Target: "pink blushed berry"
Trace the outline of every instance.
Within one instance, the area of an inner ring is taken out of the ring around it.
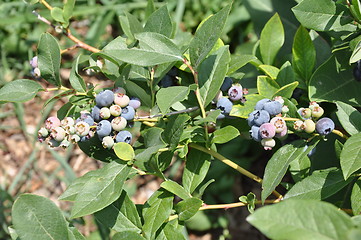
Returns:
[[[79,122],[75,125],[75,130],[77,135],[81,136],[85,136],[88,135],[88,134],[90,130],[90,125],[83,121],[81,121]]]
[[[285,129],[284,127],[284,130],[282,132],[278,133],[275,134],[275,137],[278,138],[282,138],[286,136],[288,132],[287,126]]]
[[[116,105],[113,105],[109,108],[110,112],[111,115],[116,117],[121,115],[122,111],[122,108],[118,105],[114,104]]]
[[[75,122],[73,118],[69,117],[64,118],[61,122],[61,126],[65,128],[69,126],[74,126]]]
[[[100,109],[100,117],[103,119],[108,119],[111,115],[110,109],[108,107],[104,107]]]
[[[275,131],[276,133],[280,133],[286,129],[287,129],[286,123],[284,119],[281,117],[273,117],[270,121],[270,123],[274,125],[275,127]]]
[[[129,103],[130,99],[127,95],[120,93],[115,93],[114,96],[114,103],[122,107],[126,107]]]
[[[243,93],[242,86],[240,85],[233,85],[228,91],[228,95],[230,100],[235,101],[239,100],[243,97]]]
[[[57,141],[62,142],[60,141],[64,140],[66,134],[65,130],[61,127],[57,127],[53,129],[52,128],[51,137]]]
[[[60,120],[56,117],[49,117],[45,122],[45,127],[47,130],[51,130],[55,128],[60,126],[61,124]]]
[[[275,131],[276,129],[274,125],[270,123],[263,123],[260,127],[259,132],[260,130],[260,134],[262,138],[273,138],[275,135],[276,131]]]
[[[38,68],[38,57],[37,56],[33,57],[30,61],[30,64],[32,68]]]

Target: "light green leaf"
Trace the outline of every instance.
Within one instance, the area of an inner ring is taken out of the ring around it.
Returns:
[[[361,160],[360,162],[361,154],[361,133],[357,133],[357,134],[352,135],[345,143],[342,150],[340,158],[341,169],[342,169],[345,180],[346,179],[350,177],[352,173],[356,172],[357,170],[361,169]]]
[[[160,186],[170,192],[174,194],[183,199],[187,199],[191,197],[183,187],[176,182],[175,182],[171,180],[166,180],[168,181],[164,181]]]
[[[360,202],[361,196],[361,179],[360,179],[356,181],[352,189],[351,198],[351,205],[354,215],[358,215],[361,214],[361,200]]]
[[[18,79],[20,80],[15,80],[10,82],[3,86],[0,90],[0,103],[1,101],[8,102],[25,102],[34,98],[36,94],[40,91],[44,90],[40,84],[35,81],[26,79]]]
[[[135,156],[134,150],[132,146],[130,144],[123,142],[119,142],[115,144],[114,145],[114,150],[116,155],[121,159],[125,161],[133,160]]]
[[[73,63],[69,78],[70,83],[75,90],[79,92],[86,92],[86,85],[84,81],[78,72],[78,66],[81,55],[79,55]]]
[[[93,177],[88,180],[84,185],[80,192],[77,194],[71,214],[71,218],[79,217],[91,214],[104,208],[109,205],[113,202],[120,197],[122,191],[122,187],[127,177],[131,167],[125,163],[121,164],[115,161],[113,161],[101,169],[103,174],[99,177]]]
[[[12,210],[12,221],[16,232],[20,239],[25,240],[46,240],[61,239],[68,240],[68,232],[67,223],[59,208],[50,200],[44,197],[30,194],[23,194],[15,201]]]
[[[38,45],[38,65],[41,73],[41,77],[50,83],[57,86],[61,86],[60,76],[59,76],[61,60],[60,49],[58,42],[51,34],[47,33],[43,33],[40,38]]]
[[[268,65],[272,65],[278,52],[281,48],[283,46],[285,37],[283,25],[279,16],[277,12],[266,24],[263,29],[261,33],[260,40],[260,51],[262,58],[263,62]]]
[[[176,213],[177,211],[179,221],[185,221],[189,219],[195,215],[198,211],[201,206],[202,206],[203,202],[201,199],[197,198],[188,198],[178,203],[175,207]]]
[[[165,36],[170,38],[172,36],[173,28],[172,20],[171,20],[167,7],[167,5],[164,5],[164,6],[153,12],[149,17],[144,28],[145,32],[154,32],[159,33]]]
[[[112,238],[112,240],[142,240],[146,240],[141,234],[133,231],[123,231],[115,234]]]
[[[70,18],[71,18],[73,14],[73,10],[75,5],[75,0],[66,0],[66,3],[64,4],[63,13],[63,17],[66,22],[68,22]]]
[[[248,118],[248,116],[253,110],[254,112],[254,108],[257,102],[265,97],[258,94],[250,94],[246,96],[247,100],[244,104],[240,105],[242,104],[233,105],[233,107],[230,113],[230,116],[234,116],[242,118]]]
[[[295,34],[292,50],[292,62],[296,73],[300,76],[307,82],[310,78],[312,74],[316,61],[316,51],[310,36],[307,30],[301,25],[300,26]]]
[[[161,232],[160,232],[155,240],[186,240],[186,239],[183,233],[185,232],[184,226],[180,224],[178,224],[178,221],[172,221],[166,223]]]
[[[127,16],[119,16],[119,19],[122,29],[127,37],[130,39],[134,40],[134,34],[143,32],[144,30],[144,29],[142,25],[138,20],[136,17],[131,14],[126,12],[125,15]]]
[[[338,119],[340,122],[343,128],[351,135],[358,134],[361,130],[361,113],[356,109],[349,105],[345,103],[337,101],[336,103],[338,111],[336,112]]]
[[[343,188],[348,184],[349,184],[352,179],[350,179],[347,181],[344,180],[341,170],[339,169],[330,168],[325,170],[315,171],[309,176],[294,185],[287,193],[284,197],[284,199],[292,198],[303,199],[307,199],[322,200],[327,198],[335,194]]]
[[[307,147],[305,141],[301,140],[298,140],[286,145],[285,145],[276,151],[272,157],[268,162],[265,169],[265,172],[262,184],[262,189],[261,198],[263,202],[280,183],[286,172],[291,161],[295,161],[304,157],[317,145],[318,141],[312,145]]]
[[[66,21],[63,16],[63,10],[61,8],[57,7],[53,7],[51,10],[51,15],[54,20],[61,23],[65,23]]]
[[[119,199],[107,207],[98,212],[95,213],[95,218],[101,223],[105,226],[117,232],[129,231],[133,231],[139,233],[141,232],[141,228],[142,226],[140,218],[135,205],[124,190],[123,190]]]
[[[292,10],[298,20],[304,27],[318,31],[348,31],[352,32],[356,30],[357,26],[351,23],[353,20],[348,14],[348,10],[344,5],[335,3],[334,1],[326,0],[304,0],[296,6],[292,8]]]
[[[79,232],[77,228],[73,227],[68,227],[68,239],[71,240],[86,240],[84,236]]]
[[[168,113],[170,108],[174,103],[182,101],[186,99],[189,93],[190,92],[189,87],[183,86],[173,86],[166,88],[162,88],[157,92],[156,96],[157,104],[162,114]]]
[[[258,76],[257,79],[257,87],[258,93],[264,97],[265,98],[272,98],[274,95],[280,88],[277,82],[266,76]]]
[[[212,143],[222,144],[230,141],[240,135],[239,130],[236,128],[232,126],[228,126],[224,127],[215,131],[212,135],[213,136],[211,142],[212,140]]]
[[[269,238],[274,239],[302,240],[306,239],[311,240],[336,240],[347,239],[347,234],[353,227],[351,219],[348,215],[329,203],[313,200],[303,200],[289,199],[273,205],[263,207],[255,211],[255,213],[246,218],[248,222],[249,222]]]
[[[206,57],[213,47],[221,35],[227,19],[231,6],[232,5],[228,5],[214,15],[208,18],[197,30],[194,37],[191,42],[189,48],[190,59],[193,66],[197,69],[200,64]]]
[[[148,238],[155,235],[156,231],[161,227],[165,220],[169,218],[173,205],[173,194],[172,194],[165,190],[161,189],[157,191],[148,199],[143,208],[143,216],[144,220],[143,231]]]
[[[244,66],[248,63],[252,61],[257,60],[257,57],[256,57],[252,55],[231,55],[231,60],[229,64],[229,68],[227,74],[227,76],[235,72],[239,69]]]
[[[228,64],[230,60],[230,55],[229,51],[228,46],[224,46],[206,58],[200,65],[198,69],[199,70],[198,74],[199,92],[204,106],[207,106],[213,99],[217,95],[226,75],[228,68]]]
[[[281,96],[285,98],[291,98],[294,90],[295,90],[299,83],[298,82],[295,82],[288,84],[284,86],[279,89],[273,94],[272,98],[276,96]]]

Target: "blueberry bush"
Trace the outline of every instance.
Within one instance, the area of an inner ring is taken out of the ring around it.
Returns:
[[[216,13],[195,14],[205,1],[155,3],[151,0],[144,4],[144,11],[116,12],[120,25],[121,33],[105,43],[81,40],[70,27],[81,1],[67,0],[63,4],[29,0],[39,25],[47,26],[47,32],[39,34],[37,48],[30,60],[32,77],[8,81],[0,90],[0,102],[27,102],[43,92],[56,92],[44,105],[64,98],[68,101],[57,112],[57,116],[49,116],[38,132],[38,140],[54,148],[66,148],[76,143],[86,155],[105,163],[102,168],[89,172],[73,181],[58,199],[72,202],[72,212],[65,217],[60,209],[49,199],[32,194],[21,194],[12,205],[12,225],[7,230],[12,239],[32,240],[37,239],[86,239],[74,226],[75,220],[91,214],[106,230],[103,239],[186,239],[186,227],[189,222],[199,218],[204,210],[216,209],[247,208],[250,214],[245,220],[270,239],[360,239],[361,233],[361,107],[361,3],[357,0],[328,0],[262,1],[218,2],[212,7]],[[242,192],[237,201],[214,204],[205,197],[220,177],[210,166],[219,163],[258,183],[259,192]],[[144,204],[134,204],[123,185],[129,179],[146,175],[153,175],[162,181],[158,190],[154,192]],[[257,164],[258,151],[267,151],[269,157],[260,177],[250,171],[250,163],[244,165],[220,153],[220,149],[234,144],[240,153],[253,149],[253,164]],[[110,88],[100,88],[86,82],[85,74],[101,75],[113,82]],[[172,180],[166,172],[178,161],[185,165],[179,181]],[[80,49],[79,54],[70,61],[62,56],[68,52]],[[62,81],[60,68],[70,68],[70,78]],[[96,30],[104,32],[105,25],[99,24]]]

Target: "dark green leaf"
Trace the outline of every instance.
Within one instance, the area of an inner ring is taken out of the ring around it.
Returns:
[[[67,223],[59,208],[50,200],[44,197],[30,194],[23,194],[15,201],[12,210],[12,221],[16,232],[20,239],[27,240],[31,240],[35,239],[39,240],[62,239],[68,239],[68,232]]]
[[[228,68],[228,64],[230,60],[230,55],[229,51],[228,46],[224,46],[219,49],[215,52],[206,58],[200,65],[198,69],[198,74],[199,92],[204,106],[207,106],[213,99],[217,95],[226,75]]]
[[[168,181],[163,182],[160,186],[170,192],[176,195],[182,199],[187,199],[191,197],[183,187],[176,182],[175,182],[171,180],[166,180]]]
[[[178,215],[178,219],[181,221],[185,221],[189,219],[195,215],[198,211],[201,206],[202,206],[203,202],[201,199],[197,198],[188,198],[178,203],[175,207],[175,209]]]
[[[284,29],[280,18],[277,12],[266,24],[261,33],[260,40],[260,51],[262,58],[262,59],[265,64],[272,65],[276,56],[278,52],[281,48],[283,46],[285,37],[284,33]]]
[[[351,219],[346,213],[339,211],[336,207],[329,203],[313,200],[292,200],[290,199],[274,205],[262,207],[253,214],[248,217],[247,220],[249,222],[263,233],[269,238],[274,239],[303,240],[303,239],[316,240],[347,239],[347,234],[353,227]]]
[[[222,144],[230,141],[240,135],[238,129],[232,126],[227,126],[217,130],[213,133],[212,143]]]
[[[187,115],[183,114],[175,116],[174,115],[168,118],[169,120],[167,125],[163,133],[163,137],[165,141],[169,144],[171,149],[175,149],[178,145],[181,136],[185,127],[186,122],[191,118]]]
[[[59,76],[61,60],[60,49],[58,42],[51,34],[47,33],[43,33],[40,38],[38,45],[38,65],[41,73],[41,77],[50,83],[57,86],[61,86],[60,76]]]
[[[140,218],[135,205],[124,190],[123,190],[119,199],[107,207],[96,213],[95,214],[96,219],[105,226],[118,232],[129,231],[133,231],[139,233],[141,232],[141,227],[142,227]]]
[[[356,172],[357,170],[361,169],[361,160],[360,162],[361,154],[361,133],[357,133],[357,134],[351,136],[345,143],[342,150],[340,158],[341,169],[342,169],[345,180],[346,179],[350,177],[352,173]]]
[[[164,114],[168,112],[171,106],[175,103],[182,101],[186,99],[190,91],[189,87],[183,86],[172,86],[174,87],[162,88],[156,93],[157,104],[162,114],[163,113]]]
[[[37,93],[42,90],[44,90],[40,84],[35,81],[26,79],[18,79],[20,80],[15,80],[8,83],[0,89],[0,101],[9,102],[25,102],[34,98]]]
[[[336,112],[338,119],[340,122],[343,128],[351,135],[358,134],[361,130],[361,114],[358,110],[347,104],[342,102],[336,102],[337,107],[338,111]]]
[[[288,61],[284,63],[280,69],[280,71],[277,77],[276,81],[281,87],[289,84],[294,82],[295,80],[295,76],[291,63]]]
[[[78,66],[81,55],[79,55],[73,63],[69,78],[70,83],[71,85],[76,91],[81,92],[86,92],[86,85],[84,81],[78,72]]]
[[[227,6],[214,15],[210,17],[204,22],[203,22],[202,26],[198,28],[193,39],[190,44],[189,48],[190,58],[192,65],[197,69],[199,65],[207,56],[221,35],[229,13],[230,11],[231,5],[227,5]]]
[[[292,177],[296,183],[302,180],[308,176],[310,171],[311,166],[311,162],[308,156],[304,156],[303,158],[299,158],[296,160],[291,162],[289,170],[292,176]]]
[[[164,5],[164,6],[155,11],[151,14],[147,20],[144,30],[148,32],[154,32],[159,33],[170,38],[172,36],[173,28],[172,20],[171,19],[166,5]]]
[[[113,150],[106,149],[103,147],[101,142],[97,136],[95,136],[86,141],[82,142],[78,142],[78,145],[83,152],[88,155],[88,156],[101,161],[108,162],[119,159],[115,154]]]

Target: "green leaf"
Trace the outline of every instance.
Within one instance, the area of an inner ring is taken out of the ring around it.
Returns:
[[[247,100],[244,104],[240,105],[242,104],[233,105],[232,109],[230,113],[230,116],[234,116],[242,118],[248,118],[248,115],[253,111],[255,106],[258,101],[264,98],[265,97],[258,94],[250,94],[248,95],[247,96]]]
[[[38,92],[44,90],[40,84],[35,81],[26,79],[18,79],[20,80],[15,80],[8,83],[3,86],[0,90],[0,103],[1,101],[8,102],[25,102],[35,97]]]
[[[182,184],[185,190],[190,193],[192,194],[195,190],[199,184],[201,184],[205,177],[207,173],[210,166],[210,155],[196,149],[190,149],[190,150],[186,158],[186,163],[182,178]]]
[[[351,198],[351,205],[354,215],[358,215],[361,214],[361,200],[360,202],[361,196],[361,181],[360,179],[356,181],[352,189]]]
[[[231,60],[229,64],[229,68],[227,74],[227,76],[235,72],[242,67],[246,65],[246,64],[255,60],[258,58],[252,55],[231,55]]]
[[[292,50],[292,60],[295,71],[301,77],[308,82],[312,74],[316,61],[316,51],[310,36],[307,30],[301,25],[300,26],[295,34]]]
[[[358,134],[361,130],[361,113],[356,109],[349,105],[345,103],[337,101],[336,103],[338,111],[336,112],[338,119],[340,122],[343,128],[351,135]]]
[[[12,220],[14,228],[20,239],[27,240],[37,239],[38,240],[67,239],[68,239],[68,232],[67,223],[59,208],[50,200],[44,197],[30,194],[22,194],[14,203],[12,210]]]
[[[304,157],[317,145],[318,141],[314,144],[308,147],[305,147],[306,145],[305,141],[301,140],[298,140],[286,145],[285,145],[276,151],[276,152],[268,162],[265,169],[265,172],[262,184],[262,189],[261,198],[263,202],[270,195],[274,189],[278,186],[286,172],[291,161],[296,161]]]
[[[284,63],[280,69],[280,71],[277,77],[276,81],[281,87],[289,84],[295,82],[295,76],[291,63],[288,61]]]
[[[226,75],[228,68],[228,64],[230,60],[230,55],[229,51],[228,46],[224,46],[219,49],[215,52],[206,58],[200,65],[198,69],[198,76],[199,92],[204,106],[207,106],[213,99],[217,95]]]
[[[263,62],[268,65],[272,65],[279,50],[280,50],[284,43],[285,38],[283,25],[279,16],[277,12],[266,24],[263,29],[260,36],[260,51],[262,58]]]
[[[351,23],[353,20],[349,15],[346,7],[333,1],[327,0],[320,0],[316,1],[312,0],[304,0],[296,6],[292,8],[292,10],[298,20],[304,27],[318,31],[348,31],[352,32],[356,30],[357,26]]]
[[[61,86],[60,76],[59,76],[61,60],[60,49],[58,42],[51,34],[47,33],[43,33],[40,38],[38,45],[38,65],[41,73],[41,77],[50,83],[57,86]]]
[[[313,200],[308,200],[290,199],[274,205],[263,207],[255,211],[255,213],[246,218],[248,222],[249,222],[269,238],[274,239],[303,240],[303,239],[316,240],[347,239],[347,232],[353,228],[353,225],[351,219],[346,213],[339,211],[336,207],[329,203]]]
[[[101,161],[108,162],[119,159],[115,154],[113,150],[109,149],[105,149],[102,145],[102,144],[98,137],[93,137],[86,141],[82,142],[78,142],[78,145],[83,152],[88,155],[88,156]]]
[[[86,240],[84,236],[79,232],[77,228],[73,227],[68,227],[68,239],[71,240]]]
[[[115,144],[114,145],[114,150],[116,155],[121,159],[125,161],[133,160],[135,156],[134,150],[132,146],[130,144],[123,142],[119,142]]]
[[[172,222],[168,222],[164,225],[161,227],[163,228],[161,232],[160,232],[155,240],[186,240],[186,239],[183,233],[185,232],[184,226],[183,226],[180,224],[178,224],[178,221],[170,221]]]
[[[170,38],[172,36],[173,28],[172,20],[171,19],[166,5],[164,5],[164,6],[153,12],[149,17],[145,25],[144,30],[147,32],[155,32],[163,35]]]
[[[139,233],[141,232],[141,228],[142,226],[140,218],[135,205],[124,190],[123,190],[119,199],[107,207],[98,212],[95,213],[95,218],[101,223],[105,226],[117,232],[129,231],[133,231]]]
[[[112,240],[122,240],[126,239],[127,240],[146,240],[141,234],[133,231],[123,231],[115,234],[112,238]]]
[[[93,177],[88,180],[84,185],[80,192],[77,194],[71,214],[71,218],[79,217],[91,214],[104,208],[109,205],[113,202],[120,197],[122,191],[122,187],[127,177],[131,167],[125,163],[121,164],[115,161],[113,161],[101,169],[103,174],[99,177]]]
[[[169,144],[171,149],[175,149],[177,147],[186,124],[186,123],[190,118],[188,115],[184,114],[179,114],[181,115],[172,116],[168,118],[168,123],[163,133],[163,139]]]
[[[280,88],[273,94],[272,98],[274,98],[276,96],[281,96],[285,98],[291,98],[294,90],[295,90],[299,83],[298,82],[295,82],[288,84]]]
[[[162,88],[157,92],[156,97],[157,104],[160,110],[160,112],[164,114],[168,112],[170,108],[174,103],[182,101],[186,99],[190,91],[189,87],[183,86],[172,86],[174,87]]]
[[[177,211],[179,221],[185,221],[189,219],[195,215],[198,211],[201,206],[202,206],[203,202],[201,199],[192,197],[184,200],[178,203],[175,207],[176,213]]]
[[[351,64],[356,62],[361,59],[361,39],[357,44],[352,53],[349,63]]]
[[[73,61],[72,68],[70,73],[69,80],[71,85],[76,91],[81,92],[86,92],[86,85],[84,81],[80,75],[79,76],[78,69],[79,61],[81,57],[81,55],[79,55],[74,62]]]
[[[168,181],[164,181],[160,186],[170,192],[174,194],[183,199],[187,199],[191,197],[187,191],[180,185],[178,183],[171,180],[166,180]]]
[[[65,23],[66,21],[63,16],[63,10],[61,8],[57,7],[53,7],[51,10],[51,15],[54,20],[61,23]]]
[[[323,64],[315,71],[310,80],[309,87],[309,92],[310,100],[318,102],[324,101],[333,102],[340,101],[348,104],[353,105],[361,106],[361,95],[359,94],[361,90],[361,86],[354,78],[351,69],[341,69],[338,60],[334,55]]]
[[[274,95],[280,88],[277,82],[266,76],[258,76],[257,79],[257,85],[258,93],[264,97],[265,98],[272,98]]]
[[[280,70],[276,67],[269,65],[260,65],[258,66],[261,71],[262,71],[269,77],[273,80],[277,80],[276,79],[278,75]]]
[[[194,37],[191,42],[189,46],[189,50],[190,58],[192,65],[197,69],[200,64],[207,56],[221,35],[227,19],[228,15],[230,11],[231,5],[228,5],[214,15],[208,18],[197,30]]]
[[[357,170],[361,169],[361,160],[360,162],[361,154],[361,147],[360,149],[361,141],[361,133],[357,133],[357,134],[351,136],[345,143],[342,150],[340,158],[341,169],[342,169],[345,180],[346,179],[350,177],[352,173],[356,172]]]
[[[124,14],[127,16],[119,16],[119,20],[121,25],[121,27],[125,34],[129,39],[133,40],[135,39],[134,34],[143,32],[144,30],[143,26],[142,25],[135,16],[127,12]]]
[[[212,139],[212,143],[222,144],[230,141],[240,135],[239,130],[236,128],[232,126],[227,126],[217,130],[212,134],[213,138]]]
[[[350,179],[347,181],[344,180],[342,173],[340,169],[330,168],[330,169],[315,171],[309,176],[294,185],[287,193],[284,197],[284,199],[292,198],[303,199],[307,199],[322,200],[327,198],[337,193],[348,184],[349,184],[352,179]]]
[[[341,153],[343,148],[343,144],[344,143],[340,142],[337,138],[334,143],[335,153],[338,159],[340,159]]]
[[[73,14],[73,10],[75,5],[75,0],[67,0],[65,4],[64,3],[63,12],[63,17],[66,22],[68,22],[70,18],[71,18]]]
[[[148,238],[155,235],[156,231],[163,225],[164,221],[168,219],[171,213],[173,205],[173,194],[172,194],[165,190],[159,189],[150,197],[144,205],[143,210],[143,219],[144,217],[143,231]]]
[[[248,196],[243,196],[239,197],[239,200],[242,202],[247,204],[248,211],[251,213],[253,213],[255,208],[256,200],[257,199],[254,193],[251,192],[246,195]]]
[[[295,161],[292,161],[290,164],[289,171],[291,174],[293,179],[296,183],[302,180],[308,176],[310,171],[311,166],[311,162],[308,156],[304,156],[303,158],[299,158]]]

